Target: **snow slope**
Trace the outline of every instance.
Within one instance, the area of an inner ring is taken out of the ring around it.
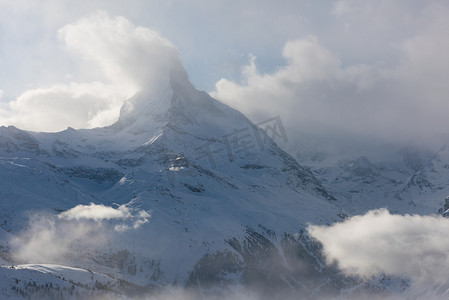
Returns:
[[[296,160],[279,148],[264,132],[241,114],[194,88],[188,80],[181,65],[172,70],[169,78],[156,90],[144,90],[125,103],[118,122],[108,127],[85,130],[68,129],[58,133],[27,132],[11,127],[0,127],[1,205],[0,225],[8,234],[2,235],[2,258],[10,264],[27,264],[1,270],[5,280],[35,274],[41,282],[52,282],[53,276],[61,288],[68,287],[65,281],[82,283],[83,289],[92,289],[93,274],[114,293],[120,295],[130,290],[148,293],[160,286],[171,285],[191,286],[206,293],[238,285],[253,287],[269,282],[292,292],[299,291],[310,295],[339,290],[334,287],[344,285],[337,273],[327,270],[318,257],[319,247],[305,237],[302,231],[310,221],[316,224],[328,224],[342,219],[344,212],[333,205],[335,198],[323,187],[310,170],[299,165]],[[17,284],[5,284],[2,294],[20,297],[25,286]],[[116,213],[121,208],[119,217],[105,217],[99,210]],[[120,285],[102,282],[101,277],[120,281]],[[81,210],[89,212],[88,217],[77,215]],[[305,288],[307,281],[315,288]],[[49,240],[44,246],[38,243]]]

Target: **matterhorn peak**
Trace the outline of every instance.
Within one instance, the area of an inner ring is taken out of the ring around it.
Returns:
[[[172,82],[176,81],[179,86],[181,81],[183,86],[189,84],[187,75],[183,67],[180,62],[171,64],[169,70],[167,70],[158,78],[147,83],[132,97],[124,103],[120,111],[119,123],[129,125],[143,118],[148,120],[149,119],[158,120],[165,114],[170,106],[171,99],[174,93],[173,89]]]
[[[173,61],[165,74],[155,82],[151,82],[124,103],[121,109],[119,120],[113,126],[135,132],[144,132],[160,130],[168,126],[183,131],[197,132],[205,137],[212,138],[226,134],[237,128],[245,128],[252,125],[251,121],[247,119],[244,115],[213,98],[206,92],[197,90],[191,83],[186,72],[179,59]]]

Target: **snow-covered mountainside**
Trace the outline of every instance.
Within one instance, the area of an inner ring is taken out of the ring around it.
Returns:
[[[309,224],[324,225],[342,221],[347,217],[383,207],[394,213],[441,214],[447,217],[449,186],[449,146],[434,152],[394,146],[370,146],[368,151],[357,149],[339,151],[336,145],[305,143],[294,158],[279,148],[263,129],[256,126],[240,113],[194,88],[190,83],[182,66],[178,62],[166,77],[161,76],[156,89],[142,90],[123,105],[119,120],[111,126],[86,130],[69,129],[56,133],[25,132],[12,126],[0,128],[0,298],[71,299],[177,297],[180,292],[187,299],[215,297],[269,299],[359,299],[365,295],[386,297],[398,293],[414,296],[416,289],[430,290],[433,285],[427,283],[411,287],[406,278],[379,276],[367,281],[346,276],[334,266],[326,265],[320,244],[311,238],[306,229]]]
[[[449,185],[447,179],[449,175],[449,151],[445,145],[438,150],[424,149],[423,147],[401,146],[386,144],[366,147],[362,150],[348,151],[336,150],[339,146],[324,143],[318,146],[300,149],[296,155],[297,160],[303,165],[308,167],[328,192],[336,198],[335,204],[351,215],[362,214],[372,209],[385,208],[392,212],[402,214],[417,214],[424,215],[437,213],[444,203],[444,199],[449,193]]]
[[[109,127],[86,130],[69,129],[56,133],[40,133],[23,131],[11,126],[0,128],[0,213],[1,235],[0,247],[2,284],[0,294],[6,297],[84,297],[106,295],[150,295],[165,285],[188,287],[204,296],[234,289],[253,290],[269,298],[275,295],[313,297],[338,294],[342,288],[349,288],[356,280],[343,277],[334,268],[323,265],[318,246],[303,233],[307,223],[328,224],[342,220],[346,212],[334,205],[336,199],[323,186],[310,170],[299,165],[296,160],[278,147],[267,135],[244,116],[194,88],[189,82],[182,66],[176,65],[156,90],[142,91],[126,102],[116,123]]]

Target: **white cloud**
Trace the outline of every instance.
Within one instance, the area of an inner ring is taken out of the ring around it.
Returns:
[[[73,208],[63,212],[56,216],[39,214],[31,215],[29,223],[25,230],[16,235],[11,237],[10,243],[15,262],[24,263],[64,263],[68,264],[73,260],[82,259],[91,251],[100,251],[114,240],[123,238],[120,233],[130,230],[137,230],[144,224],[148,223],[151,216],[147,211],[137,209],[132,202],[116,208],[92,203],[88,205],[78,205]]]
[[[322,124],[329,126],[335,123],[348,127],[353,125],[342,121],[348,121],[348,116],[355,121],[359,119],[363,120],[366,116],[361,116],[360,112],[367,103],[356,98],[365,90],[373,88],[376,82],[377,69],[373,67],[360,65],[342,69],[340,60],[321,45],[315,36],[308,37],[288,42],[283,49],[283,57],[287,60],[287,65],[270,74],[260,74],[255,66],[254,57],[251,58],[250,64],[243,69],[242,74],[245,79],[245,84],[240,84],[224,79],[217,82],[215,91],[211,95],[242,111],[253,119],[269,118],[275,115],[280,115],[290,128],[302,125],[312,127]],[[344,97],[349,91],[351,99]]]
[[[0,99],[1,99],[3,95],[3,91],[1,89],[0,91]]]
[[[59,218],[70,220],[75,219],[77,220],[82,219],[91,219],[97,221],[115,219],[128,219],[131,215],[128,206],[122,205],[117,208],[110,207],[102,205],[103,204],[98,205],[91,203],[88,205],[79,205],[58,215]]]
[[[352,217],[344,222],[335,224],[331,226],[309,226],[308,233],[322,243],[325,255],[328,263],[337,262],[338,266],[347,274],[360,276],[366,278],[384,273],[388,275],[393,275],[411,278],[415,284],[430,282],[443,288],[445,283],[447,289],[449,289],[449,242],[447,235],[449,228],[449,219],[434,215],[430,216],[408,215],[393,215],[384,209],[369,212],[365,215]]]
[[[93,220],[99,222],[105,220],[120,220],[127,221],[132,224],[130,225],[126,223],[118,224],[114,227],[118,231],[125,231],[132,228],[136,229],[140,228],[144,224],[149,222],[150,215],[147,211],[133,209],[128,205],[121,205],[116,208],[102,205],[103,204],[98,205],[91,203],[88,205],[79,205],[58,215],[58,218],[68,220]]]
[[[66,25],[58,31],[59,38],[63,41],[68,49],[86,59],[98,64],[109,79],[116,83],[127,86],[131,89],[152,88],[157,87],[161,80],[166,80],[170,69],[174,63],[179,63],[178,53],[169,41],[163,38],[156,32],[147,28],[136,26],[123,17],[110,17],[104,12],[100,11],[74,23]]]
[[[109,125],[118,119],[120,108],[124,101],[140,89],[152,90],[167,82],[170,69],[173,65],[180,63],[176,49],[166,40],[158,35],[155,31],[142,27],[136,26],[123,17],[110,18],[105,12],[100,11],[63,27],[58,32],[58,36],[70,53],[79,57],[86,62],[85,72],[91,74],[98,74],[99,79],[94,82],[72,82],[68,84],[60,83],[47,87],[31,89],[24,92],[15,100],[3,106],[0,112],[0,123],[7,125],[13,124],[20,128],[38,131],[60,131],[70,126],[76,128],[90,128]]]
[[[449,24],[449,7],[444,4],[429,4],[418,16],[401,15],[401,4],[390,5],[388,1],[377,4],[373,2],[362,6],[353,1],[341,1],[336,4],[334,12],[353,26],[357,24],[369,30],[363,34],[367,40],[364,49],[369,52],[371,43],[370,36],[377,39],[376,34],[395,26],[390,22],[385,28],[366,17],[370,14],[380,14],[392,6],[395,16],[404,18],[397,21],[400,26],[408,22],[412,28],[416,29],[411,36],[389,37],[395,44],[384,45],[390,52],[394,51],[395,62],[387,64],[381,61],[370,62],[366,64],[347,64],[347,58],[343,61],[335,50],[330,51],[317,37],[311,36],[286,42],[282,54],[287,64],[272,72],[260,73],[257,69],[254,58],[250,57],[250,62],[242,71],[243,82],[239,83],[225,79],[218,81],[212,95],[248,115],[252,120],[257,121],[280,115],[293,141],[299,131],[310,133],[318,132],[335,135],[365,136],[369,138],[379,138],[391,141],[407,141],[444,134],[449,123],[446,113],[449,108],[447,97],[449,93],[449,69],[447,57],[449,50],[445,29]],[[340,37],[352,34],[357,41],[363,43],[361,30],[351,26],[349,33],[338,32]],[[363,15],[366,21],[356,15]]]
[[[7,104],[7,107],[2,110],[3,118],[2,123],[9,124],[13,124],[18,127],[30,130],[49,131],[56,131],[63,130],[68,127],[80,128],[87,127],[91,128],[113,123],[116,120],[125,95],[119,87],[105,84],[100,82],[84,83],[77,83],[73,82],[69,84],[59,84],[46,88],[39,88],[26,91],[14,101]]]

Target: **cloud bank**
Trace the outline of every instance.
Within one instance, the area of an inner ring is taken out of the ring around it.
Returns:
[[[449,46],[445,30],[449,25],[449,6],[442,3],[430,3],[418,16],[409,16],[408,22],[415,31],[408,36],[398,40],[394,45],[387,45],[388,50],[394,53],[394,62],[373,61],[365,64],[343,61],[337,53],[329,49],[314,35],[288,41],[283,48],[282,55],[286,64],[272,72],[260,72],[257,67],[255,57],[251,55],[249,64],[242,68],[242,83],[222,78],[217,84],[211,95],[242,111],[255,121],[277,115],[281,116],[291,136],[295,136],[298,132],[319,133],[380,138],[390,141],[422,139],[422,137],[437,137],[445,132],[449,124],[446,113],[449,109],[448,95],[449,67],[447,57]],[[366,45],[370,44],[371,31],[380,32],[387,30],[377,21],[361,21],[357,24],[367,30],[361,32],[352,27],[357,14],[367,16],[371,13],[380,16],[382,12],[392,17],[399,24],[403,21],[400,6],[392,8],[396,15],[389,12],[390,5],[375,5],[368,0],[366,5],[353,1],[339,1],[335,8],[334,16],[348,22],[348,40],[351,32],[356,40],[359,34],[366,34]],[[392,20],[388,20],[385,26],[390,29]],[[373,39],[377,36],[372,34]]]
[[[449,242],[447,234],[449,230],[449,219],[434,215],[429,216],[409,215],[393,215],[384,209],[369,212],[362,216],[354,216],[344,222],[335,224],[331,226],[309,226],[308,231],[310,235],[322,243],[324,251],[328,264],[336,262],[340,269],[348,275],[356,275],[366,279],[381,274],[393,275],[412,279],[412,290],[420,290],[426,293],[430,292],[447,293],[449,289]]]
[[[7,125],[12,124],[23,129],[39,131],[60,131],[70,126],[76,128],[90,128],[109,125],[118,119],[120,108],[125,100],[141,89],[153,89],[167,80],[170,67],[175,63],[179,63],[177,50],[165,39],[161,37],[154,31],[147,28],[136,26],[123,17],[110,17],[104,12],[100,11],[75,22],[64,26],[58,32],[58,36],[65,49],[76,58],[80,60],[80,64],[86,78],[92,77],[94,73],[97,78],[90,82],[79,82],[59,83],[49,86],[27,90],[15,100],[0,107],[0,123]]]
[[[122,233],[129,230],[137,230],[144,224],[148,223],[151,216],[148,212],[132,206],[133,202],[115,207],[100,204],[78,205],[73,208],[63,212],[56,216],[52,215],[32,215],[26,230],[17,235],[12,237],[10,243],[12,247],[15,261],[21,263],[60,263],[69,262],[85,255],[90,251],[99,251]]]

